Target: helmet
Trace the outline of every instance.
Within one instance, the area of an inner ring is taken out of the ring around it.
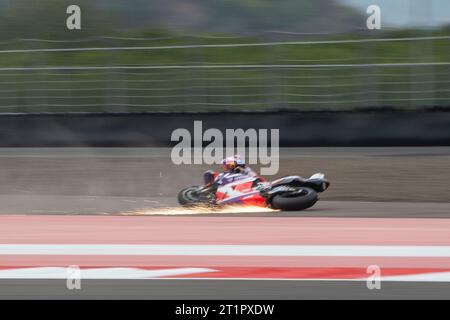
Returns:
[[[244,167],[245,165],[244,161],[243,161],[239,155],[235,155],[235,156],[224,158],[226,159],[222,160],[222,164],[224,171],[229,171],[234,169],[237,167]]]

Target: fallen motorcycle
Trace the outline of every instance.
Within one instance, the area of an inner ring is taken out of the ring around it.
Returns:
[[[180,191],[178,195],[178,203],[184,206],[205,206],[220,207],[226,205],[236,204],[246,206],[255,206],[266,207],[285,211],[302,210],[309,208],[315,204],[318,200],[318,193],[325,191],[330,186],[330,182],[326,180],[324,174],[317,173],[306,179],[296,176],[288,176],[269,182],[260,177],[250,176],[239,174],[233,174],[225,175],[220,181],[204,186],[194,186],[188,187]]]

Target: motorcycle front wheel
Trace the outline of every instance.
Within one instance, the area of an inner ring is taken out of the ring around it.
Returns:
[[[193,186],[182,189],[178,194],[177,199],[179,204],[183,206],[190,206],[194,205],[199,204],[200,200],[197,194],[197,190],[198,191],[200,187],[198,186]]]
[[[318,195],[316,191],[310,188],[302,187],[301,192],[297,193],[285,193],[276,195],[272,200],[272,208],[277,209],[284,211],[290,211],[303,210],[309,208],[315,204],[318,199]]]

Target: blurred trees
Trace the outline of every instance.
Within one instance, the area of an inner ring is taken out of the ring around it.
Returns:
[[[365,20],[359,13],[350,8],[340,6],[333,0],[299,1],[295,0],[150,0],[0,0],[0,39],[27,38],[69,39],[82,36],[99,35],[109,35],[128,30],[159,29],[188,32],[202,31],[228,33],[246,33],[272,31],[306,32],[339,31],[364,26]],[[65,27],[66,9],[69,4],[78,4],[82,9],[82,30],[78,32],[70,32]]]

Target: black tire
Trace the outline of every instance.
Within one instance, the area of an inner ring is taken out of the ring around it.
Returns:
[[[193,192],[199,189],[199,187],[197,186],[191,186],[193,187],[189,187],[185,188],[178,193],[177,199],[180,205],[185,206],[192,206],[200,203],[198,197],[194,196]]]
[[[272,208],[277,209],[284,211],[288,211],[303,210],[309,208],[315,204],[318,200],[318,196],[317,192],[312,189],[308,188],[302,187],[303,190],[307,193],[296,197],[287,195],[280,194],[275,196],[272,200]]]

